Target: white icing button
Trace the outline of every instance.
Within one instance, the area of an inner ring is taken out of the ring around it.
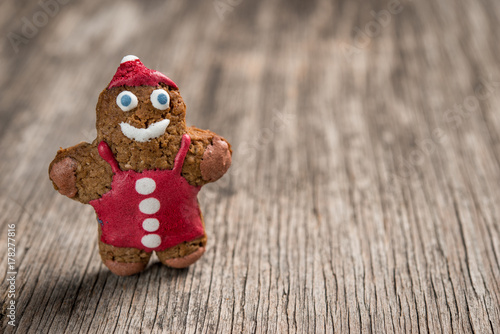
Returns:
[[[140,194],[145,195],[146,195],[150,194],[154,192],[156,188],[156,184],[154,180],[150,178],[140,178],[142,179],[137,180],[135,186],[136,191]]]
[[[154,198],[149,198],[142,200],[139,204],[139,209],[142,213],[147,214],[153,214],[159,211],[160,207],[160,203],[158,199]]]
[[[121,63],[121,64],[126,62],[135,60],[139,59],[139,58],[133,55],[128,55],[124,57],[123,57],[120,63]]]
[[[159,235],[155,234],[149,234],[142,237],[141,242],[145,247],[150,248],[154,248],[158,247],[161,243],[161,239]]]
[[[148,218],[144,220],[142,225],[143,229],[149,232],[153,232],[158,230],[159,228],[159,220],[155,218]]]

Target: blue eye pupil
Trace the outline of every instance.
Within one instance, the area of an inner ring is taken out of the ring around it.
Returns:
[[[131,97],[128,95],[123,95],[121,98],[121,102],[124,107],[126,107],[130,105],[132,101]]]
[[[158,95],[157,99],[160,104],[164,105],[168,102],[168,98],[166,94],[162,93]]]

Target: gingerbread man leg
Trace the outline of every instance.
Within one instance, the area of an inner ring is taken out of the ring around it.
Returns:
[[[185,242],[178,245],[170,248],[163,251],[156,252],[157,256],[163,264],[173,268],[185,268],[197,261],[201,257],[205,251],[205,247],[207,239],[206,236],[204,236],[189,242]]]
[[[141,272],[146,268],[152,253],[148,253],[143,250],[132,248],[128,248],[116,247],[105,243],[100,240],[101,236],[101,230],[99,226],[99,237],[98,241],[99,245],[99,251],[102,261],[109,269],[113,273],[120,276],[130,276]]]

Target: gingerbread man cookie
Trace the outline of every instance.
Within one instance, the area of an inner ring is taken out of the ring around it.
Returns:
[[[108,87],[101,92],[96,109],[97,138],[91,143],[84,142],[66,149],[60,149],[49,167],[49,175],[55,189],[65,196],[94,207],[97,216],[100,254],[103,262],[113,273],[123,276],[137,274],[145,269],[154,250],[164,265],[176,268],[185,268],[199,259],[205,251],[206,237],[203,218],[198,204],[197,195],[203,185],[218,180],[231,166],[231,146],[225,139],[210,131],[186,126],[185,121],[186,107],[175,83],[160,72],[149,69],[135,56],[125,56]]]

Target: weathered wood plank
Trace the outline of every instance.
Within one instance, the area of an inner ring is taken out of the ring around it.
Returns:
[[[11,32],[22,35],[24,23],[42,10],[38,1],[5,1],[0,4],[0,25],[5,39],[0,48],[0,248],[6,255],[9,224],[16,225],[16,327],[8,326],[7,256],[0,257],[0,284],[2,333],[99,333],[328,332],[500,332],[500,197],[500,38],[498,33],[500,4],[494,1],[374,1],[224,1],[226,12],[217,12],[213,2],[171,1],[70,2],[61,6],[16,53],[8,37]],[[205,187],[199,197],[207,224],[208,250],[202,259],[186,271],[169,269],[154,261],[145,272],[129,278],[113,277],[101,263],[97,252],[95,219],[92,209],[67,200],[53,191],[46,170],[57,148],[94,139],[95,103],[123,55],[138,54],[145,64],[174,78],[188,107],[187,122],[223,134],[234,146],[233,166],[223,180]]]

